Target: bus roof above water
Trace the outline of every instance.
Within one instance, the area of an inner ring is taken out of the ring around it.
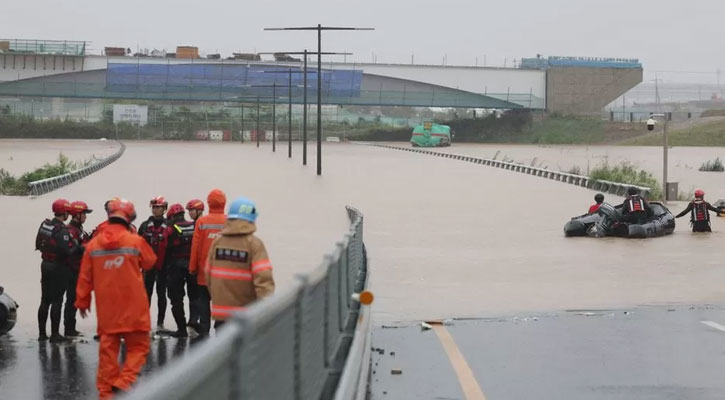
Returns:
[[[425,123],[414,128],[410,142],[415,147],[437,147],[450,146],[451,142],[451,131],[450,127],[446,125],[442,125],[430,122]]]

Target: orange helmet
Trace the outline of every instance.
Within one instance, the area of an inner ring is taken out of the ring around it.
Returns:
[[[71,203],[70,212],[71,215],[78,215],[82,213],[90,213],[94,210],[89,209],[87,204],[85,202],[81,201],[75,201]]]
[[[134,205],[129,201],[125,199],[119,199],[110,201],[108,208],[108,218],[119,218],[123,220],[129,224],[136,219],[136,214]]]
[[[150,204],[151,207],[161,207],[166,208],[168,207],[168,203],[163,196],[158,196],[151,199]]]
[[[60,199],[55,200],[52,204],[52,212],[55,214],[61,214],[69,212],[71,208],[71,204],[68,200],[60,198],[62,199]]]
[[[183,207],[180,203],[176,203],[172,205],[171,205],[167,213],[167,219],[170,219],[176,215],[181,213],[182,214],[185,212]]]
[[[193,210],[204,211],[205,207],[204,208],[204,204],[201,200],[197,199],[193,199],[188,202],[187,201],[186,208],[188,210]]]
[[[705,193],[704,191],[700,189],[696,189],[694,193],[694,195],[697,199],[698,197],[700,198],[704,197]]]
[[[113,201],[121,199],[118,197],[114,197],[108,200],[104,203],[104,208],[107,213],[108,213],[108,210],[109,204]]]

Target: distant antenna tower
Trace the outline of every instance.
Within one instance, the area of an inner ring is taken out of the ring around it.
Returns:
[[[720,97],[722,100],[723,96],[723,91],[720,85],[720,76],[722,71],[718,68],[716,70],[717,86],[721,96]]]

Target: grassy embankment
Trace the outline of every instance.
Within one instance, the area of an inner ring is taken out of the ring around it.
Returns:
[[[671,146],[692,146],[715,147],[725,146],[725,120],[716,120],[714,121],[678,130],[668,131],[668,144]],[[661,130],[654,134],[634,138],[621,142],[621,144],[647,146],[661,146],[663,141],[663,135],[660,127],[657,128]]]
[[[46,163],[45,165],[30,172],[26,172],[19,177],[14,176],[4,169],[0,168],[0,195],[26,195],[30,193],[29,183],[35,181],[49,178],[65,174],[88,165],[95,160],[92,158],[83,162],[77,162],[69,160],[64,154],[60,153],[57,162],[53,164]]]

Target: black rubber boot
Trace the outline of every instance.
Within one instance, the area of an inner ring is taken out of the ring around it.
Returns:
[[[57,333],[53,333],[50,337],[49,339],[51,343],[66,343],[70,341],[71,340]]]

